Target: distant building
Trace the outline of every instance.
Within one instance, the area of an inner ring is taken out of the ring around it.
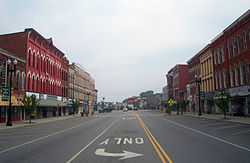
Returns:
[[[173,97],[176,101],[180,101],[185,100],[186,96],[186,86],[188,82],[188,65],[182,64],[177,64],[173,69],[172,71],[173,75],[173,88],[172,86],[173,92]]]
[[[168,98],[173,98],[173,68],[170,70],[169,70],[166,76],[167,80],[167,90],[168,90],[167,94]]]
[[[196,77],[200,77],[200,62],[199,53],[197,53],[197,54],[187,61],[188,67],[188,91],[187,98],[189,102],[189,106],[188,110],[194,112],[194,111],[198,111],[198,89],[197,85],[198,83],[196,81]]]
[[[168,98],[168,85],[167,85],[163,87],[162,92],[162,100],[168,100],[169,96]]]
[[[95,81],[88,72],[85,71],[80,65],[73,63],[69,66],[69,96],[70,100],[77,100],[81,103],[80,104],[79,112],[87,111],[91,113],[93,111],[97,101],[97,91],[95,88]]]

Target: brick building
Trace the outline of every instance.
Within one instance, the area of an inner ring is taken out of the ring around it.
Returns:
[[[203,111],[207,113],[210,113],[215,112],[214,101],[213,103],[214,93],[214,74],[213,57],[212,52],[210,46],[210,44],[207,45],[207,46],[202,49],[199,53],[201,54],[199,55],[200,61],[200,68],[201,86],[201,91],[202,91],[204,96],[202,97]]]
[[[167,83],[167,93],[166,93],[168,98],[173,98],[173,67],[171,70],[170,69],[166,75]]]
[[[186,97],[186,86],[188,82],[188,65],[184,64],[177,64],[172,70],[171,74],[172,76],[172,89],[171,87],[173,94],[173,98],[177,101],[181,101],[185,99]]]
[[[189,105],[188,110],[194,112],[198,110],[198,99],[197,97],[198,93],[198,89],[196,81],[196,76],[199,77],[200,77],[200,62],[199,53],[196,54],[196,55],[191,58],[191,59],[187,61],[188,67],[188,76],[187,93],[187,98],[189,102]]]
[[[68,66],[69,62],[66,57],[64,53],[56,47],[53,43],[52,38],[48,39],[45,38],[35,30],[31,28],[26,29],[22,32],[0,35],[0,47],[9,51],[13,53],[17,54],[17,56],[26,61],[26,70],[25,74],[26,78],[26,83],[25,88],[27,96],[33,94],[40,100],[39,105],[39,109],[38,116],[44,117],[51,116],[61,115],[66,113],[66,106],[68,83],[68,74],[69,68]]]
[[[95,88],[95,81],[88,72],[85,71],[83,67],[78,64],[72,63],[69,67],[69,92],[68,90],[69,98],[72,100],[78,100],[80,103],[79,112],[86,111],[93,112],[93,110],[97,102],[97,91]]]
[[[213,54],[214,68],[214,79],[215,89],[217,92],[225,90],[230,94],[231,98],[231,102],[229,112],[240,115],[250,114],[250,52],[250,10],[249,10],[241,16],[229,26],[217,37],[212,41],[211,46]]]

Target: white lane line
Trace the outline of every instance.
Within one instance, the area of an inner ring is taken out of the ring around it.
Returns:
[[[243,125],[232,125],[230,126],[224,126],[215,128],[214,130],[218,130],[229,129],[237,127],[241,127]]]
[[[196,129],[191,128],[186,126],[170,120],[164,119],[167,121],[172,124],[176,125],[176,126],[184,128],[188,130],[190,130],[194,132],[208,137],[216,140],[221,142],[235,147],[245,151],[250,152],[250,149],[246,147],[232,143],[228,141],[215,136],[213,136],[211,135]]]
[[[85,124],[86,123],[82,123],[82,124],[77,125],[70,128],[69,128],[62,130],[59,131],[45,136],[41,137],[38,138],[24,143],[19,145],[13,146],[4,150],[0,151],[0,155],[2,154],[10,151],[24,146],[27,145],[34,143],[47,138],[50,137],[60,134],[65,132],[79,127]]]
[[[75,159],[84,151],[91,145],[100,137],[104,134],[113,126],[116,121],[114,121],[106,128],[97,136],[84,147],[77,153],[71,158],[67,161],[66,162],[66,163],[70,163]]]
[[[232,134],[233,136],[242,134],[246,134],[246,133],[250,132],[250,130],[242,130],[244,131],[240,131]]]

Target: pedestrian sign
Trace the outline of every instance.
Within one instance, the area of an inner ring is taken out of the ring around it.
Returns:
[[[176,104],[176,101],[171,98],[170,98],[167,103],[168,103],[168,104],[170,107]]]
[[[8,101],[9,99],[10,92],[9,91],[9,87],[3,87],[2,90],[2,101]]]

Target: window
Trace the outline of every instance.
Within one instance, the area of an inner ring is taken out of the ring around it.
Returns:
[[[234,87],[234,72],[232,68],[230,71],[230,83],[231,87]]]
[[[35,77],[33,75],[32,80],[32,86],[31,91],[33,92],[35,88]]]
[[[223,64],[225,60],[224,57],[224,48],[222,46],[220,49],[221,55],[221,60]]]
[[[32,54],[30,49],[28,52],[28,66],[31,66],[31,60]]]
[[[20,89],[20,71],[17,71],[16,76],[16,82],[15,87],[17,90]]]
[[[242,35],[243,39],[243,49],[246,49],[247,47],[247,34],[245,30]]]
[[[214,58],[214,64],[217,65],[217,59],[215,51],[214,52],[213,56]]]
[[[233,51],[232,56],[233,56],[237,55],[238,51],[237,43],[237,39],[235,37],[233,40]]]
[[[22,80],[21,87],[23,91],[25,88],[25,74],[26,73],[22,72]]]
[[[35,61],[36,59],[36,54],[34,52],[33,57],[33,66],[35,69],[36,65]]]

